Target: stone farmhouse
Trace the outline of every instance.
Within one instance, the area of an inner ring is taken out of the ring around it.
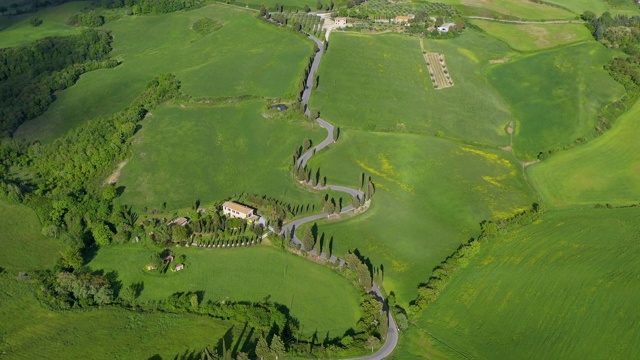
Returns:
[[[333,20],[335,21],[335,25],[336,27],[340,27],[342,28],[347,26],[347,18],[345,17],[337,17]]]
[[[406,16],[396,16],[394,20],[395,23],[398,24],[404,24],[408,26],[410,21],[414,19],[416,17],[413,15],[408,15]]]
[[[260,218],[255,214],[254,209],[244,205],[231,201],[226,201],[222,206],[224,215],[228,217],[233,218],[245,219],[251,222],[255,221]]]

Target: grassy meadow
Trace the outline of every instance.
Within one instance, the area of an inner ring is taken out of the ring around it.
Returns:
[[[206,317],[186,314],[140,313],[114,308],[93,309],[86,311],[57,312],[43,308],[36,299],[30,284],[0,274],[0,314],[4,320],[0,326],[0,351],[3,357],[18,359],[127,359],[172,358],[187,351],[200,351],[208,346],[213,346],[233,327],[231,323]],[[240,330],[236,327],[230,331],[237,337]]]
[[[527,20],[544,20],[567,19],[573,19],[576,15],[567,10],[553,6],[540,3],[518,0],[442,0],[443,3],[454,6],[461,6],[468,15],[478,15],[483,16],[490,15],[486,11],[496,14],[501,17],[504,17]]]
[[[17,130],[16,137],[47,142],[90,119],[115,112],[127,106],[144,88],[154,76],[173,72],[182,82],[182,89],[185,94],[198,98],[207,97],[227,97],[249,95],[265,97],[293,97],[313,48],[312,42],[292,32],[283,30],[256,19],[254,12],[218,5],[209,5],[195,10],[162,15],[124,17],[103,26],[111,31],[114,38],[111,56],[123,62],[117,68],[94,71],[83,75],[74,86],[60,93],[47,112],[38,118],[26,123]],[[208,17],[219,21],[223,24],[222,28],[204,36],[191,29],[192,23],[203,17]]]
[[[541,163],[526,169],[538,192],[546,202],[556,207],[562,207],[611,203],[617,205],[637,204],[640,197],[640,146],[637,141],[640,137],[640,125],[637,120],[640,115],[640,102],[636,104],[618,119],[613,128],[600,137],[586,144],[567,151],[560,152]]]
[[[0,22],[0,48],[12,47],[26,44],[46,37],[74,35],[80,33],[81,29],[69,26],[65,23],[70,16],[88,6],[90,3],[81,1],[68,3],[54,7],[49,7],[36,13],[9,17]],[[35,16],[42,20],[42,24],[35,28],[29,24],[29,19]],[[16,1],[11,1],[9,5],[14,2]]]
[[[473,20],[473,23],[492,36],[506,43],[513,49],[526,52],[531,51],[535,51],[562,46],[578,42],[592,40],[592,36],[588,29],[582,24],[512,24],[493,21]]]
[[[143,123],[142,130],[134,137],[133,157],[123,169],[117,185],[125,188],[119,203],[132,205],[139,209],[143,207],[159,207],[166,201],[168,208],[181,208],[190,206],[198,198],[204,203],[215,201],[245,192],[263,194],[297,204],[314,198],[314,194],[299,186],[289,173],[290,160],[296,147],[301,146],[306,137],[317,143],[326,137],[326,131],[308,120],[288,120],[262,117],[268,105],[259,99],[226,106],[167,105],[157,109]]]
[[[62,241],[41,235],[41,225],[35,212],[26,206],[10,204],[4,201],[0,201],[0,235],[0,244],[3,249],[0,253],[0,267],[13,273],[52,267],[60,256],[60,252],[65,250]]]
[[[261,301],[268,297],[270,301],[279,303],[288,307],[292,315],[300,321],[302,332],[309,337],[316,331],[324,337],[328,331],[332,337],[342,335],[345,331],[354,326],[359,318],[359,293],[351,283],[340,275],[329,269],[312,263],[295,255],[267,246],[258,246],[240,249],[213,249],[191,248],[173,249],[177,254],[186,254],[186,270],[176,273],[159,274],[146,272],[145,268],[153,251],[158,251],[156,247],[146,248],[139,244],[131,244],[101,248],[96,257],[87,265],[94,270],[116,271],[119,279],[125,286],[131,283],[144,282],[144,287],[139,300],[153,300],[164,299],[175,292],[204,290],[204,300]]]
[[[455,83],[454,87],[438,90],[433,88],[418,39],[393,34],[371,35],[336,33],[331,35],[331,42],[320,66],[318,88],[312,95],[310,107],[319,109],[322,117],[341,127],[374,131],[423,133],[434,135],[441,131],[447,136],[457,138],[467,142],[506,146],[510,142],[504,129],[511,119],[507,106],[494,89],[489,86],[480,71],[491,60],[509,56],[513,52],[499,41],[475,32],[467,32],[458,38],[450,40],[424,40],[425,51],[444,53],[448,68]]]
[[[588,42],[539,53],[494,66],[487,70],[487,76],[492,84],[509,104],[516,121],[514,147],[516,154],[523,159],[534,159],[540,152],[562,147],[571,143],[578,138],[590,134],[597,121],[597,114],[603,106],[621,97],[624,93],[624,88],[601,67],[617,54],[595,42]]]
[[[417,285],[427,279],[433,267],[454,251],[462,242],[478,234],[480,220],[506,217],[516,211],[529,207],[534,200],[532,193],[525,181],[521,167],[508,152],[471,147],[443,139],[421,135],[364,132],[347,130],[332,148],[315,156],[308,165],[315,169],[320,168],[321,174],[326,175],[329,183],[358,187],[361,172],[371,176],[376,186],[376,193],[369,210],[349,220],[332,223],[319,223],[319,233],[325,233],[326,243],[333,236],[333,253],[342,257],[347,250],[356,248],[365,256],[370,258],[373,266],[384,268],[384,286],[387,291],[395,291],[400,302],[404,304],[415,297]]]
[[[636,255],[640,248],[637,234],[640,230],[640,211],[635,208],[555,211],[547,214],[538,222],[482,244],[481,250],[441,293],[409,332],[398,358],[429,357],[423,345],[438,341],[437,351],[449,352],[449,358],[461,357],[479,359],[513,358],[532,359],[548,358],[559,359],[595,359],[632,358],[640,351],[637,324],[640,319],[640,311],[637,306],[637,295],[640,284],[639,259]],[[435,341],[425,331],[439,340]]]

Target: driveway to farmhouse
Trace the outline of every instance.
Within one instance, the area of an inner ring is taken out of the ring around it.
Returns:
[[[383,310],[388,313],[389,327],[385,343],[378,351],[368,356],[351,359],[352,360],[381,360],[387,357],[392,353],[396,346],[398,341],[398,328],[385,302],[379,287],[374,281],[370,293],[373,295],[383,304]],[[306,115],[310,115],[308,104],[314,81],[314,77],[318,69],[324,50],[324,43],[309,33],[304,33],[317,44],[319,50],[315,55],[306,83],[302,98]],[[334,125],[318,117],[316,121],[320,126],[326,129],[328,134],[324,141],[307,151],[298,159],[297,166],[304,167],[310,158],[317,152],[325,148],[335,142],[334,133]],[[331,215],[327,213],[323,213],[299,219],[283,225],[281,233],[290,234],[292,242],[304,249],[304,245],[296,235],[296,229],[303,224],[327,218]],[[331,185],[327,184],[325,188],[343,192],[357,198],[362,199],[365,194],[360,190],[337,185]],[[340,214],[344,214],[356,210],[353,205],[348,205],[340,210]]]

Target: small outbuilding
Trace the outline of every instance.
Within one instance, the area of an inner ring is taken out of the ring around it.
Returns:
[[[450,28],[455,27],[455,23],[447,23],[443,24],[437,28],[439,32],[449,32]]]
[[[170,227],[175,226],[185,226],[189,223],[189,219],[185,217],[182,217],[175,219],[168,223],[169,228]]]
[[[175,271],[180,271],[184,269],[184,264],[182,263],[178,263],[180,264],[176,264],[175,267]]]

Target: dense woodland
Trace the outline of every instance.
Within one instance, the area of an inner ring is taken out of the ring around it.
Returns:
[[[117,62],[113,60],[107,60],[111,47],[111,38],[107,31],[85,30],[80,35],[63,37],[49,37],[24,46],[0,49],[0,136],[11,135],[23,121],[32,119],[44,113],[55,98],[55,92],[66,88],[74,84],[82,73],[100,68],[117,66]]]

